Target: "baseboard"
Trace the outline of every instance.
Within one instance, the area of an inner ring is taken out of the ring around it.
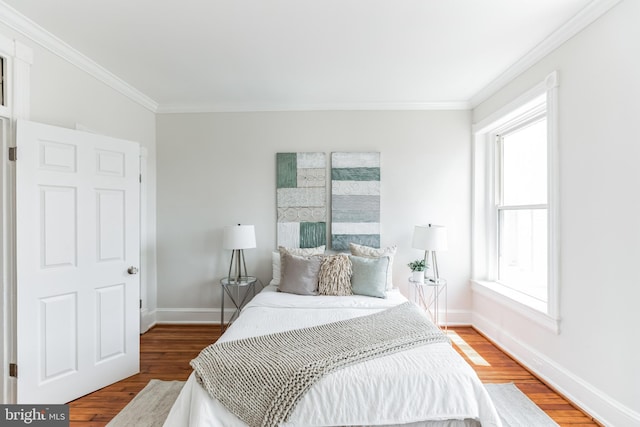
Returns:
[[[155,311],[150,311],[147,308],[141,309],[140,318],[140,333],[142,334],[146,332],[153,327],[156,323],[156,316]]]
[[[220,309],[206,308],[159,308],[155,310],[155,324],[220,324]],[[234,309],[225,309],[224,320],[226,322],[230,319],[234,312]]]
[[[467,310],[453,310],[449,309],[446,314],[442,312],[440,313],[441,325],[447,324],[447,326],[468,326],[472,325],[472,313]]]
[[[472,320],[472,326],[492,341],[506,353],[515,359],[543,381],[563,395],[579,408],[594,418],[597,422],[607,426],[623,426],[640,425],[640,414],[612,398],[528,345],[521,340],[507,333],[488,318],[477,313],[473,313]]]
[[[160,308],[150,312],[142,311],[141,331],[145,331],[155,324],[220,324],[220,309],[200,308]],[[472,324],[472,313],[467,310],[448,310],[446,318],[446,322],[448,326],[468,326]],[[234,314],[234,309],[225,309],[225,323]],[[441,311],[440,315],[441,325],[445,325],[445,313]]]

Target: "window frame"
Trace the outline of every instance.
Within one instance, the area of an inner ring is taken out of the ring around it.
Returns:
[[[5,123],[4,134],[0,141],[0,198],[4,202],[0,211],[0,239],[2,243],[0,249],[0,268],[2,279],[0,290],[0,304],[4,309],[0,316],[0,330],[5,332],[0,344],[0,386],[0,400],[9,403],[15,403],[17,394],[15,378],[8,375],[9,362],[16,360],[16,349],[15,298],[16,294],[15,255],[15,162],[8,161],[8,149],[15,146],[15,122],[20,119],[29,119],[30,107],[30,72],[33,61],[33,50],[26,45],[0,32],[0,54],[3,58],[4,84],[4,105],[0,105],[0,117]]]
[[[473,174],[472,257],[472,290],[518,312],[559,334],[559,295],[558,276],[559,232],[559,187],[557,126],[558,128],[557,105],[558,76],[555,70],[541,82],[485,119],[473,125]],[[547,125],[547,296],[546,302],[518,291],[498,281],[498,251],[499,227],[497,206],[500,182],[499,157],[497,139],[501,132],[539,119],[542,115],[546,115]]]

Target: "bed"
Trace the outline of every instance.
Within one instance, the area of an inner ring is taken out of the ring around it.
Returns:
[[[287,422],[279,424],[283,427],[320,426],[408,426],[412,427],[459,426],[501,426],[499,418],[489,396],[474,371],[449,344],[440,342],[422,346],[365,361],[330,373],[314,384],[298,403]],[[386,290],[386,299],[360,295],[344,296],[312,296],[278,292],[278,286],[272,282],[245,306],[238,318],[219,339],[219,343],[276,333],[370,315],[406,303],[406,298],[397,290]],[[242,427],[247,425],[208,394],[192,373],[174,404],[165,423],[167,427],[199,427],[203,426]],[[255,354],[255,363],[261,363],[260,354]]]

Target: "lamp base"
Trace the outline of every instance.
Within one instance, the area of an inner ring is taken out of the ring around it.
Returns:
[[[424,262],[425,260],[425,269],[424,273],[425,281],[433,282],[437,282],[439,278],[439,274],[438,269],[436,251],[425,251]]]
[[[229,283],[238,284],[242,284],[244,279],[246,283],[248,276],[243,251],[244,250],[238,249],[232,251],[232,255],[228,274],[227,279]],[[236,274],[231,275],[233,270]],[[234,264],[234,259],[235,261],[235,267]]]

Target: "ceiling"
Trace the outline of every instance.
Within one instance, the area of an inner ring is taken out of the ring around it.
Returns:
[[[537,49],[600,0],[178,0],[3,0],[6,4],[152,100],[159,112],[182,111],[249,111],[253,110],[467,108],[503,76],[518,71],[517,67]]]

